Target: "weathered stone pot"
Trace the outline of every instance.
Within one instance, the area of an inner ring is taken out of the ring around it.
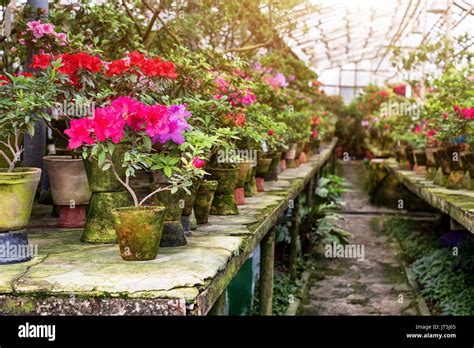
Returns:
[[[243,161],[238,164],[238,174],[236,184],[236,188],[243,188],[249,172],[251,169],[252,161]]]
[[[413,150],[414,149],[410,146],[409,146],[405,148],[405,155],[409,165],[409,169],[412,170],[415,164],[415,160]]]
[[[7,169],[0,168],[0,232],[13,231],[24,229],[29,223],[30,217],[35,195],[41,175],[41,169],[37,168],[15,168],[13,172],[7,172]]]
[[[245,192],[245,197],[250,197],[254,196],[257,192],[256,179],[256,175],[257,167],[255,166],[253,167],[252,167],[248,174],[248,179],[246,183],[244,188]]]
[[[116,208],[112,210],[114,221],[115,230],[118,238],[121,257],[127,261],[139,261],[152,260],[156,258],[162,236],[165,207],[146,206],[144,207],[128,207]]]
[[[257,169],[256,176],[262,178],[266,177],[265,176],[268,172],[270,168],[271,162],[272,164],[272,159],[270,158],[259,158],[257,162]]]
[[[470,177],[473,179],[474,179],[474,152],[465,152],[467,153],[463,153],[461,157],[463,165],[463,166],[467,172],[469,172]]]
[[[438,150],[436,147],[427,147],[425,150],[426,162],[426,166],[430,168],[436,167],[436,162],[434,153]]]
[[[188,189],[190,190],[190,194],[189,194],[185,192],[184,197],[184,207],[182,213],[181,220],[182,224],[185,234],[190,234],[191,228],[191,215],[195,204],[196,196],[199,184],[200,183],[196,182],[189,188]]]
[[[415,159],[415,161],[416,165],[421,166],[426,166],[427,160],[427,158],[425,150],[414,150],[413,152]]]
[[[87,215],[87,222],[81,238],[81,242],[96,243],[117,243],[117,237],[114,226],[114,220],[111,211],[115,208],[125,207],[129,206],[129,201],[128,194],[125,189],[117,179],[111,169],[104,171],[99,167],[97,161],[92,159],[84,160],[84,165],[89,183],[89,187],[92,192],[91,198]],[[115,167],[120,177],[125,178],[125,170],[121,165],[124,153],[124,147],[120,145],[116,147],[111,160],[115,163]]]
[[[435,152],[435,156],[437,159],[439,163],[439,165],[442,170],[443,174],[447,175],[450,174],[451,170],[450,161],[446,149],[440,149]]]
[[[270,154],[272,160],[269,167],[267,174],[265,174],[264,179],[266,181],[274,181],[278,180],[279,165],[280,165],[281,158],[281,154],[282,153],[279,152]]]
[[[210,180],[210,181],[201,182],[199,186],[194,207],[194,213],[198,224],[204,224],[208,223],[208,219],[211,211],[212,204],[214,196],[219,182]]]
[[[298,144],[296,143],[292,143],[289,147],[289,148],[285,155],[285,159],[288,160],[294,160],[296,156],[296,153]]]
[[[155,205],[162,206],[166,208],[164,219],[163,233],[160,246],[163,247],[171,247],[182,246],[187,244],[182,223],[181,218],[185,204],[185,197],[187,194],[183,189],[179,189],[175,194],[171,193],[171,190],[167,189],[154,194],[153,199]],[[153,191],[159,188],[165,188],[169,187],[169,183],[153,183],[151,189]]]
[[[234,196],[234,192],[238,176],[238,168],[211,167],[206,170],[211,174],[211,179],[218,181],[218,186],[216,190],[211,210],[211,215],[238,215],[238,209]]]
[[[459,171],[463,169],[462,166],[461,158],[462,146],[458,145],[454,145],[452,146],[448,146],[446,150],[449,161],[449,163],[451,171]]]
[[[259,158],[257,162],[257,172],[256,177],[257,191],[260,192],[265,192],[264,183],[264,178],[265,176],[268,172],[269,171],[272,160],[271,158]]]
[[[86,205],[88,205],[91,198],[91,192],[89,188],[88,181],[84,166],[83,160],[74,158],[71,156],[44,156],[44,161],[47,169],[50,182],[53,201],[55,205],[60,206],[59,223],[59,227],[74,228],[80,228],[85,226],[86,222]]]
[[[305,142],[298,142],[297,145],[297,147],[295,155],[295,159],[299,159],[301,154],[303,151],[305,144]]]

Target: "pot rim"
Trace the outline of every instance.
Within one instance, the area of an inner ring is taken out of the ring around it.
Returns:
[[[158,212],[166,210],[166,207],[160,206],[138,206],[140,207],[132,206],[127,206],[125,207],[120,207],[114,208],[110,211],[113,213],[117,213],[133,211],[141,212],[146,211],[154,211]]]
[[[16,169],[15,167],[13,172],[8,172],[8,168],[0,168],[0,176],[8,176],[19,177],[28,174],[38,175],[42,172],[41,168],[31,167],[17,167]]]
[[[209,181],[201,182],[199,187],[205,186],[205,188],[217,188],[218,184],[218,181],[216,180],[207,180]]]
[[[43,159],[45,161],[67,162],[83,162],[83,159],[81,158],[73,158],[72,156],[68,155],[50,155],[48,156],[44,156]]]
[[[211,167],[207,168],[208,171],[238,171],[239,169],[239,168],[237,165],[236,167],[230,168]]]

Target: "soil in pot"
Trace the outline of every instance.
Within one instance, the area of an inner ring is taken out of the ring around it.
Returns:
[[[127,261],[139,261],[152,260],[156,258],[162,236],[165,211],[164,207],[145,206],[147,207],[130,207],[116,208],[112,210],[115,223],[115,229],[118,238],[121,257]]]
[[[238,168],[236,167],[232,168],[221,166],[219,167],[211,167],[207,170],[210,175],[211,173],[211,179],[218,181],[218,185],[215,194],[211,210],[211,215],[236,215],[239,213],[234,196],[234,192],[238,176]]]
[[[172,194],[170,189],[158,192],[153,197],[155,205],[166,207],[164,219],[163,234],[160,246],[163,247],[171,247],[182,246],[187,244],[181,220],[182,213],[185,205],[185,197],[186,193],[183,189],[179,189],[176,193]],[[151,190],[153,191],[159,188],[164,188],[170,185],[167,183],[156,183],[152,185]]]
[[[194,208],[194,213],[198,224],[204,224],[208,223],[208,219],[211,211],[212,203],[214,199],[215,192],[219,182],[210,180],[208,181],[202,182],[199,186]]]
[[[13,231],[23,229],[29,224],[30,217],[35,195],[41,175],[41,169],[37,168],[15,168],[13,172],[8,172],[7,169],[0,169],[0,232]]]

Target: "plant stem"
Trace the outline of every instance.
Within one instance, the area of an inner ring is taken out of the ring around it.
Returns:
[[[138,201],[138,198],[136,194],[129,184],[129,176],[126,176],[126,180],[124,181],[122,180],[116,171],[114,166],[113,162],[109,160],[109,162],[111,165],[112,170],[114,174],[117,179],[127,190],[131,195],[134,202],[134,206],[137,207],[141,206],[140,205]]]
[[[148,195],[143,199],[140,201],[139,206],[140,206],[147,200],[157,193],[168,190],[170,190],[172,186],[168,186],[166,187],[162,187],[154,191]],[[177,187],[179,188],[183,186],[182,184],[178,184]]]

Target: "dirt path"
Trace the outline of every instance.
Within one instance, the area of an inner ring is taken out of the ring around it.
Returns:
[[[343,164],[342,175],[352,186],[350,192],[344,193],[344,198],[347,204],[342,213],[347,220],[340,225],[354,235],[349,244],[364,247],[364,259],[359,261],[354,258],[327,258],[322,255],[314,259],[316,269],[310,279],[308,297],[299,312],[304,315],[417,315],[417,309],[412,290],[408,283],[402,266],[398,259],[396,246],[390,238],[379,231],[380,227],[380,213],[391,211],[376,207],[371,205],[363,188],[364,169],[362,162],[353,161]]]

